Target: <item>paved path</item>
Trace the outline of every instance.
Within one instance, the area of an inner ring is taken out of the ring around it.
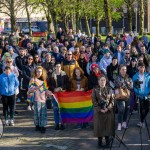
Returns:
[[[0,141],[0,150],[97,150],[96,146],[97,144],[97,140],[93,135],[93,128],[92,124],[86,129],[82,129],[76,130],[76,126],[74,125],[69,125],[66,127],[68,128],[63,131],[56,131],[54,130],[54,126],[52,110],[48,110],[48,115],[49,117],[47,129],[45,134],[41,134],[40,132],[35,131],[33,121],[33,112],[31,111],[26,111],[25,108],[25,104],[21,104],[23,103],[17,105],[17,107],[19,112],[19,116],[15,116],[15,127],[6,127],[4,130],[4,135]],[[136,123],[138,122],[138,114],[134,114],[131,118],[129,125],[129,128],[126,133],[123,141],[125,142],[130,150],[140,150],[140,139],[139,128],[136,127]],[[146,128],[142,130],[142,136],[144,147],[143,145],[143,150],[150,150],[150,141],[148,141],[148,137],[147,133]],[[115,139],[112,150],[125,150],[125,149],[121,144],[121,148],[117,147],[118,143]],[[116,131],[117,135],[120,136],[122,135],[122,132],[121,132]],[[150,130],[150,119],[149,120],[147,119]],[[150,118],[150,117],[150,113],[147,117],[148,118]]]

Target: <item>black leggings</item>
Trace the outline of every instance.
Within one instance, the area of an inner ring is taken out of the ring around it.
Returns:
[[[8,96],[2,95],[2,99],[3,109],[3,113],[5,120],[8,120],[8,106],[10,110],[10,119],[14,119],[14,109],[15,99],[15,95]]]
[[[141,122],[144,122],[145,118],[147,115],[149,111],[149,101],[147,100],[144,100],[140,101],[140,112]]]

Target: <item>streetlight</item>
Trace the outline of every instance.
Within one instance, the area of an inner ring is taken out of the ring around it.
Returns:
[[[138,9],[136,8],[134,8],[135,14],[135,23],[136,35],[137,33],[137,13]]]
[[[136,31],[135,31],[137,35],[137,16],[138,7],[138,3],[136,2],[135,1],[134,6],[135,18],[135,29]]]
[[[127,13],[127,7],[124,3],[123,7],[123,32],[125,28],[125,23],[124,18],[125,20],[124,16],[126,16],[124,14]]]

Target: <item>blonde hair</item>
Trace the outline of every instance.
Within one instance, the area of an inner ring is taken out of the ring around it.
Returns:
[[[32,76],[34,79],[37,75],[37,70],[40,69],[42,70],[42,77],[41,75],[42,80],[46,80],[47,78],[47,71],[41,66],[37,66],[33,71]]]
[[[14,62],[12,61],[14,60],[10,57],[6,57],[5,60],[5,62],[10,61]]]

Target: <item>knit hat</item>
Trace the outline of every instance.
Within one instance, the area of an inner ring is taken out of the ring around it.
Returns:
[[[13,50],[13,48],[14,47],[10,46],[8,47],[8,51]]]
[[[50,53],[46,53],[46,56],[51,55],[49,56],[53,55]]]
[[[104,49],[103,52],[104,54],[109,53],[110,53],[109,49]]]
[[[99,68],[97,64],[92,64],[91,67],[90,66],[92,73],[95,68]]]

